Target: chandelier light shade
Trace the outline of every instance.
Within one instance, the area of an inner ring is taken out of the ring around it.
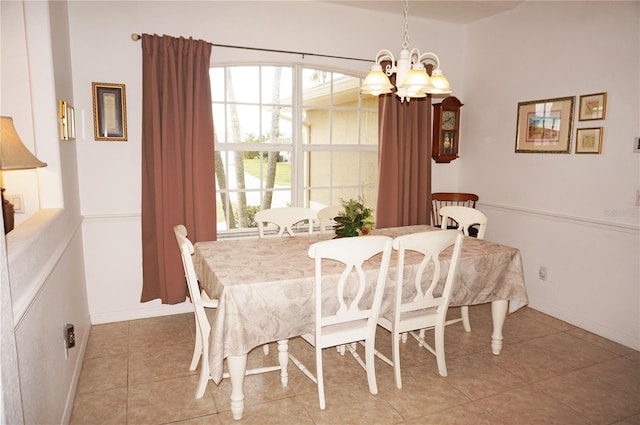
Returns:
[[[424,97],[428,94],[448,94],[452,92],[450,85],[440,67],[439,58],[435,53],[429,52],[422,54],[415,48],[409,50],[408,33],[408,0],[405,0],[404,21],[405,28],[404,39],[398,60],[396,61],[391,51],[384,49],[377,53],[375,62],[362,84],[361,89],[362,94],[371,94],[377,96],[381,94],[391,93],[394,87],[389,78],[392,74],[396,73],[396,95],[400,97],[401,101]],[[426,71],[424,61],[433,65],[433,70],[430,77]],[[383,70],[382,62],[389,62]]]
[[[11,117],[4,116],[0,116],[0,170],[21,170],[38,168],[47,166],[47,164],[41,161],[32,154],[23,143],[18,135]],[[5,189],[2,186],[2,171],[0,171],[0,190],[2,198],[2,208],[5,230],[5,234],[14,229],[14,205],[4,198],[4,193]]]

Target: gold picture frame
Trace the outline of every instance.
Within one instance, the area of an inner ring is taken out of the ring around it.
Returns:
[[[92,82],[93,92],[93,104],[94,134],[95,140],[104,141],[127,141],[126,103],[125,84],[100,83]]]
[[[522,102],[518,103],[515,151],[517,153],[571,153],[571,142],[575,96],[565,97]]]
[[[59,135],[60,140],[68,141],[72,141],[76,139],[75,116],[75,112],[73,107],[68,103],[59,99],[58,104]]]
[[[580,128],[576,130],[576,139],[575,154],[601,154],[603,134],[603,127],[594,127],[592,128]]]
[[[604,120],[606,115],[606,103],[607,95],[606,91],[601,93],[589,94],[580,96],[579,109],[579,121]]]

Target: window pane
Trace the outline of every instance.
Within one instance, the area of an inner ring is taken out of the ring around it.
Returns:
[[[240,66],[236,67],[231,67],[227,68],[226,76],[227,100],[231,102],[248,103],[258,104],[260,101],[259,97],[260,93],[259,87],[260,83],[259,74],[259,67],[255,66]]]
[[[308,169],[309,179],[309,186],[322,187],[331,187],[331,152],[320,151],[318,152],[310,152],[309,155]]]
[[[330,144],[330,113],[328,110],[312,109],[304,109],[303,132],[304,130],[305,143],[312,144]]]
[[[292,69],[289,67],[274,67],[266,66],[261,68],[262,70],[262,103],[283,104],[292,104],[293,83],[292,74]]]
[[[360,115],[360,143],[364,145],[378,145],[378,116],[377,111],[362,111]]]
[[[357,186],[360,179],[360,157],[361,153],[357,152],[333,152],[333,158],[334,162],[333,167],[333,186]]]

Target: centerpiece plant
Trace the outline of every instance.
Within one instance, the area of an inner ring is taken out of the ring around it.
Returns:
[[[335,230],[335,238],[350,237],[366,235],[374,228],[374,221],[373,210],[364,205],[364,201],[359,198],[357,199],[341,200],[343,209],[340,214],[333,219],[336,221]]]

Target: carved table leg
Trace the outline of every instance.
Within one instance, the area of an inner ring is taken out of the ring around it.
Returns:
[[[508,300],[497,300],[491,302],[491,306],[493,329],[491,344],[492,353],[495,355],[499,355],[501,351],[503,337],[502,332],[503,326],[508,310]]]
[[[235,420],[239,420],[242,418],[244,407],[244,400],[243,387],[246,370],[247,360],[247,355],[228,356],[227,361],[231,385],[231,409],[232,415]]]

